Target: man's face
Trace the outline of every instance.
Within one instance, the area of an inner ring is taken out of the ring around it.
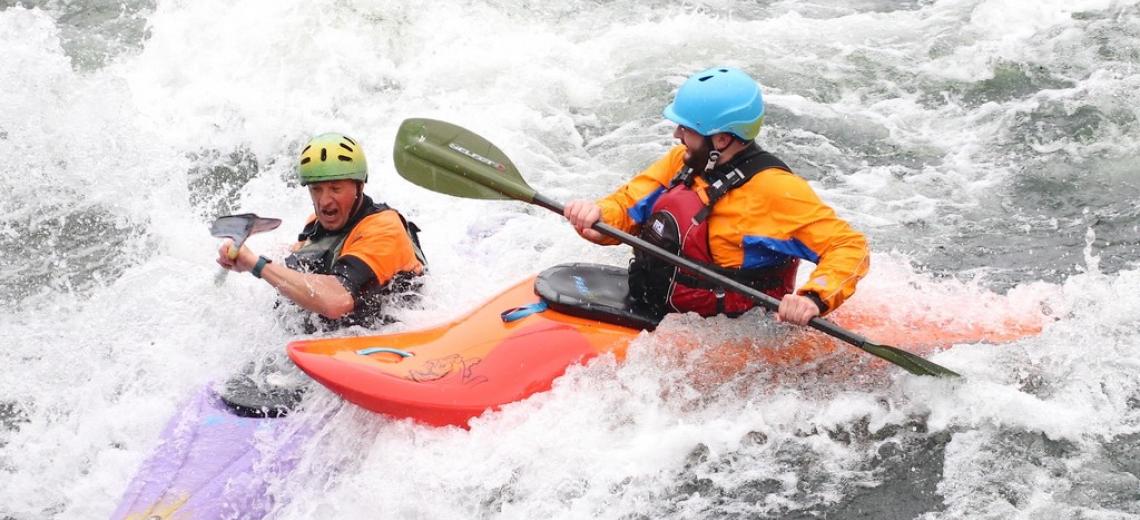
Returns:
[[[703,171],[707,163],[709,152],[708,140],[703,136],[691,129],[678,125],[674,132],[673,136],[679,140],[686,148],[684,159],[685,164],[699,171]]]
[[[322,227],[329,231],[336,231],[341,229],[347,222],[351,215],[357,196],[357,181],[348,179],[315,183],[308,185],[309,192],[317,218]]]

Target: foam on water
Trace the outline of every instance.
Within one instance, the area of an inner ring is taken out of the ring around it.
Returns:
[[[917,378],[840,344],[809,364],[774,367],[759,361],[807,335],[752,315],[736,320],[675,316],[635,342],[624,364],[606,357],[570,370],[551,391],[477,419],[470,430],[435,429],[370,415],[315,387],[297,421],[316,428],[293,475],[272,485],[276,518],[496,518],[873,516],[877,518],[1135,518],[1140,451],[1140,368],[1135,216],[1140,11],[1134,2],[993,0],[889,2],[868,0],[832,6],[794,0],[757,5],[722,1],[601,3],[508,1],[408,3],[355,0],[221,2],[210,1],[116,4],[0,3],[0,191],[0,326],[8,340],[0,360],[0,518],[105,518],[181,401],[252,359],[276,353],[292,338],[265,283],[240,275],[215,288],[214,247],[205,224],[216,215],[247,210],[286,220],[282,228],[249,240],[254,250],[281,257],[311,209],[291,178],[294,153],[309,135],[337,129],[363,142],[372,169],[368,192],[418,222],[432,271],[421,307],[400,311],[403,330],[448,320],[530,273],[566,260],[624,264],[629,248],[600,248],[581,241],[558,217],[519,203],[461,200],[425,191],[395,176],[389,146],[403,117],[435,117],[467,126],[500,146],[538,190],[559,201],[604,194],[672,145],[659,111],[688,73],[719,62],[744,67],[763,81],[769,106],[761,141],[810,180],[822,196],[869,236],[877,253],[857,295],[836,314],[870,337],[921,353],[967,376],[958,382]],[[931,330],[985,341],[918,342]]]

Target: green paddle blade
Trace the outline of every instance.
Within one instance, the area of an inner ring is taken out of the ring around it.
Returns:
[[[454,124],[431,119],[413,118],[403,121],[397,133],[394,148],[394,163],[399,174],[410,182],[437,192],[460,197],[486,199],[512,199],[532,203],[536,192],[527,184],[509,158],[493,144],[476,134]]]
[[[960,374],[926,359],[894,347],[867,342],[858,347],[869,353],[899,366],[916,375],[923,375],[939,377],[960,377]]]

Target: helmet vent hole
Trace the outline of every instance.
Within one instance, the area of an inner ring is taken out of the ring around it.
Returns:
[[[321,150],[320,160],[323,162],[326,161],[327,157],[327,149],[323,148]]]
[[[720,69],[719,68],[719,72],[724,73],[728,73],[728,69],[722,69],[724,68]]]
[[[302,154],[308,151],[311,147],[311,145],[306,145],[304,149],[302,150]]]
[[[353,145],[357,145],[357,143],[353,140],[350,138],[346,136],[343,136],[345,140],[352,144]]]
[[[339,146],[344,149],[350,152],[354,152],[353,148],[343,143],[340,143]]]
[[[312,160],[311,159],[310,157],[305,157],[301,159],[300,163],[303,165],[308,163]]]
[[[344,155],[338,155],[338,160],[344,162],[352,162],[352,158]]]
[[[702,82],[712,78],[713,76],[709,75],[711,76],[705,76],[698,78],[699,81],[703,81]]]

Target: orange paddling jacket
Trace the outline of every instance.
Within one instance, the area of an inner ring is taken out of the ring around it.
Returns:
[[[805,180],[783,169],[769,167],[759,172],[744,184],[728,192],[713,205],[707,219],[709,250],[716,265],[730,269],[765,269],[787,264],[794,257],[818,264],[808,282],[797,290],[799,294],[814,293],[826,307],[825,312],[834,310],[853,294],[857,283],[868,272],[870,259],[865,237],[836,215],[833,209],[822,202]],[[657,198],[666,192],[672,180],[684,166],[685,146],[678,145],[609,196],[597,201],[601,209],[603,222],[635,235],[649,218]],[[704,203],[708,204],[707,181],[697,174],[692,187]],[[606,243],[616,244],[617,240],[607,239]]]
[[[424,272],[426,261],[419,245],[416,225],[407,221],[395,210],[382,203],[375,203],[365,195],[361,206],[340,231],[326,231],[313,216],[300,235],[286,263],[291,269],[335,276],[354,297],[354,309],[341,324],[356,324],[369,318],[380,316],[382,300],[391,295],[407,295],[419,288],[414,279]]]

